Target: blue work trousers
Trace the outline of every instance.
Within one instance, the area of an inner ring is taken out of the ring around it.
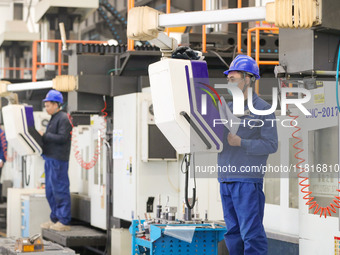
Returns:
[[[267,255],[267,239],[263,225],[265,197],[261,187],[263,187],[262,183],[240,182],[220,182],[220,191],[224,215],[224,219],[226,224],[227,232],[224,237],[230,255]]]
[[[45,171],[46,197],[50,206],[51,210],[50,218],[52,222],[57,223],[58,221],[65,225],[69,225],[71,220],[71,202],[69,186],[70,186],[68,174],[68,170],[69,162],[45,157]]]

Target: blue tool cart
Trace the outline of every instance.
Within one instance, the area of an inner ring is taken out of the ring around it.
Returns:
[[[150,236],[148,239],[145,235],[137,238],[139,220],[133,220],[129,230],[132,236],[132,255],[140,255],[144,254],[151,255],[218,255],[218,242],[222,240],[226,231],[224,226],[217,224],[212,225],[210,224],[171,224],[167,225],[159,224],[150,224]],[[165,230],[167,226],[180,228],[187,227],[195,227],[191,243],[164,234]],[[143,225],[144,220],[140,221]]]

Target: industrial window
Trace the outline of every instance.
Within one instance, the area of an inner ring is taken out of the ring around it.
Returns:
[[[267,204],[280,205],[280,180],[281,180],[280,176],[276,173],[266,173],[264,180],[264,191],[266,198],[266,202]],[[280,143],[279,141],[277,153],[271,154],[270,154],[267,161],[267,167],[268,165],[275,166],[279,166],[281,162],[280,151]]]
[[[338,191],[337,193],[339,177],[338,175],[339,163],[338,159],[339,155],[338,142],[339,144],[338,125],[333,127],[325,128],[312,131],[309,131],[308,136],[308,162],[307,162],[309,169],[309,182],[310,186],[308,190],[312,192],[312,196],[320,206],[325,207],[334,202],[334,196],[338,196]],[[310,215],[314,213],[315,207],[309,211]],[[336,213],[331,216],[338,217]],[[312,166],[314,167],[314,171],[312,170]]]
[[[299,200],[299,185],[298,183],[299,181],[297,169],[297,171],[290,171],[289,174],[289,208],[293,208],[297,209],[299,208],[299,204],[298,198]],[[293,148],[293,146],[296,142],[296,138],[289,138],[289,165],[294,166],[298,163],[298,161],[295,156],[297,150]]]
[[[13,19],[16,20],[23,20],[23,3],[14,3],[13,8]]]

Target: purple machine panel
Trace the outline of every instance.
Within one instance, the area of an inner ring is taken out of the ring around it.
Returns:
[[[221,102],[218,94],[212,85],[209,84],[209,81],[207,65],[205,61],[191,61],[192,72],[193,74],[193,79],[190,79],[189,70],[186,66],[186,72],[189,97],[191,114],[191,118],[193,118],[199,123],[201,131],[203,129],[205,134],[214,142],[213,147],[217,150],[221,150],[221,142],[223,139],[224,125],[217,125],[214,128],[214,119],[220,119],[219,111],[218,110],[218,106]],[[204,112],[202,112],[202,98],[206,98],[206,105],[203,106]],[[216,134],[217,138],[214,138],[212,132]]]

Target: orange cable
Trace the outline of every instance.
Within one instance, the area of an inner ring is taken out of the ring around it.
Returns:
[[[75,133],[76,132],[71,131],[70,134],[71,134],[72,146],[77,163],[83,168],[87,170],[89,170],[93,168],[97,163],[99,158],[100,150],[101,147],[103,143],[103,138],[101,135],[100,140],[100,141],[97,145],[94,154],[92,158],[89,162],[85,162],[85,160],[83,159],[79,149],[77,137]],[[106,118],[108,115],[106,111],[107,105],[106,100],[104,100],[104,107],[101,111],[103,114],[104,122],[102,123],[102,127],[100,130],[101,134],[105,133],[106,127],[106,122],[107,122]],[[74,127],[71,117],[68,113],[69,120],[73,130]]]

